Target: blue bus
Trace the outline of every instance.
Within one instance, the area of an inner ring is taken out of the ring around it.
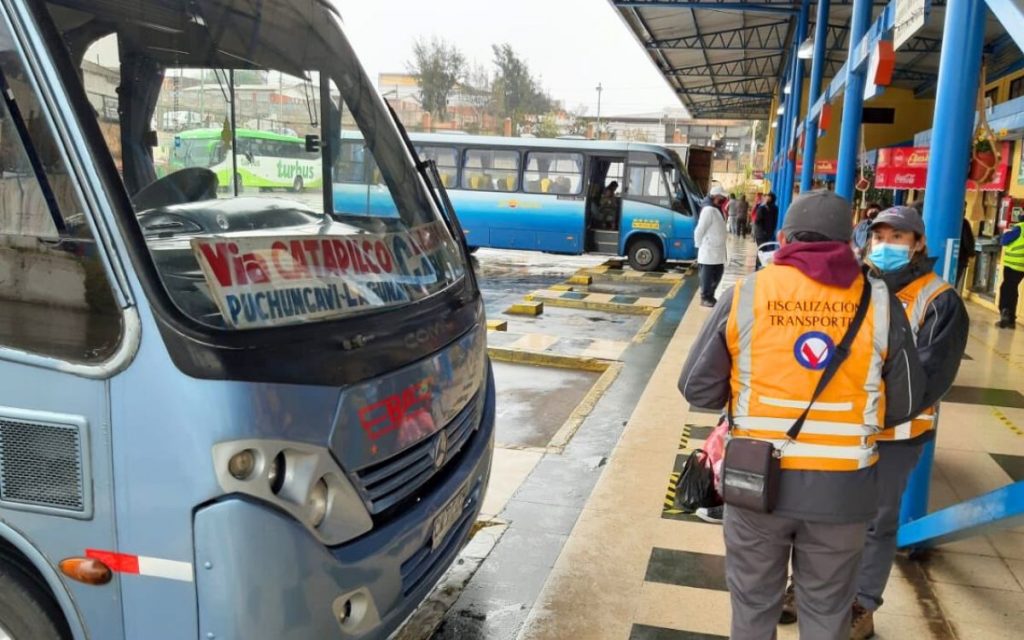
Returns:
[[[5,0],[0,3],[0,438],[0,638],[33,639],[329,638],[386,639],[432,589],[470,535],[489,477],[494,434],[494,385],[487,356],[483,305],[460,229],[435,175],[420,165],[350,47],[333,3],[304,0]],[[154,149],[181,132],[161,129],[159,112],[193,109],[206,128],[219,123],[227,161],[237,168],[253,161],[238,143],[241,128],[295,131],[322,164],[324,183],[290,193],[260,191],[236,182],[224,190],[208,166],[184,167],[158,179]],[[374,214],[335,207],[332,183],[343,126],[360,131],[391,205]],[[118,106],[98,112],[84,87],[106,87],[114,76],[118,86],[102,102]],[[183,104],[187,86],[211,86],[202,104]],[[271,101],[240,99],[255,83]]]
[[[567,139],[510,138],[444,134],[410,134],[420,157],[434,162],[450,195],[471,248],[486,247],[568,254],[591,253],[626,257],[634,270],[649,271],[660,269],[669,260],[693,260],[696,256],[693,233],[703,194],[691,179],[676,152],[663,146],[642,143]],[[334,187],[336,206],[348,210],[361,208],[371,214],[391,204],[380,195],[377,170],[365,157],[359,133],[344,133]]]

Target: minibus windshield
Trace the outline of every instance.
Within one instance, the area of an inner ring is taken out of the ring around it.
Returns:
[[[203,324],[222,329],[266,328],[357,316],[411,304],[446,291],[466,276],[465,256],[412,162],[410,154],[346,40],[334,9],[319,0],[278,0],[261,4],[240,0],[52,0],[47,7],[81,71],[86,92],[125,187],[163,285],[178,308]],[[366,185],[366,207],[336,211],[331,187],[336,175],[353,167],[341,148],[342,133],[357,133],[366,141],[358,156],[374,172]]]

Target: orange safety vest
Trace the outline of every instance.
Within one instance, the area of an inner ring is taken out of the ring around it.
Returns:
[[[855,314],[862,293],[863,279],[846,289],[821,285],[794,267],[771,265],[738,283],[726,329],[726,338],[732,361],[730,406],[733,419],[732,437],[748,437],[772,442],[781,452],[782,469],[825,471],[850,471],[869,467],[878,460],[875,439],[884,423],[885,397],[882,370],[887,353],[889,324],[889,295],[884,282],[871,280],[870,307],[848,357],[813,406],[797,439],[790,443],[785,434],[807,406],[825,368]]]
[[[936,297],[952,287],[936,274],[931,272],[918,278],[896,293],[896,297],[903,303],[915,341],[924,321],[928,307]],[[917,417],[910,421],[882,431],[878,436],[878,440],[907,440],[915,438],[935,428],[936,405],[926,409]]]

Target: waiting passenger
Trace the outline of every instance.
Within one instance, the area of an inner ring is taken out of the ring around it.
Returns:
[[[598,208],[598,212],[596,224],[598,228],[609,230],[615,230],[617,226],[618,206],[619,200],[616,194],[619,185],[617,181],[613,181],[606,186],[602,192]]]

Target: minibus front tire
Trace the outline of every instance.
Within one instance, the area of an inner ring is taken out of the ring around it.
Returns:
[[[71,637],[59,608],[51,596],[39,582],[24,572],[20,566],[6,557],[0,560],[0,631],[17,640],[49,640],[54,639],[67,640]]]
[[[660,243],[653,239],[646,237],[642,237],[631,241],[627,250],[627,259],[631,268],[635,270],[647,272],[654,271],[660,268],[663,262],[663,251]]]

